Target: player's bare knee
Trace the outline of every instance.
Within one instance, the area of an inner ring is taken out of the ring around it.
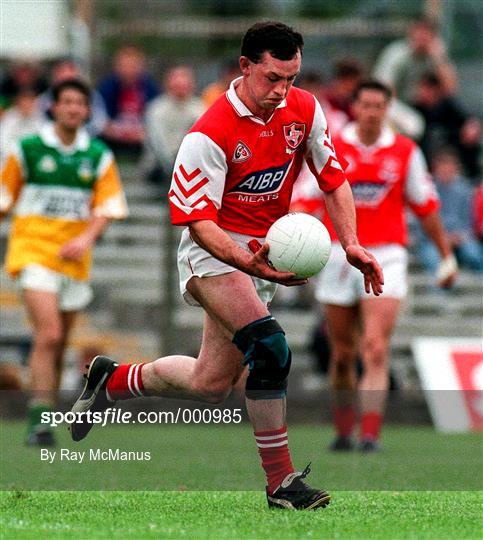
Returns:
[[[338,379],[348,377],[352,372],[354,368],[354,363],[352,362],[334,362],[332,368],[334,376]]]
[[[368,337],[364,339],[363,344],[362,351],[364,362],[368,367],[378,369],[385,368],[387,362],[388,350],[388,344],[383,338],[377,337]]]
[[[44,349],[55,351],[59,349],[62,345],[63,341],[63,336],[60,328],[53,326],[38,330],[34,337],[34,346]]]
[[[352,369],[356,359],[356,354],[354,349],[347,347],[338,347],[333,350],[331,357],[331,361],[337,370],[344,370],[346,371]]]

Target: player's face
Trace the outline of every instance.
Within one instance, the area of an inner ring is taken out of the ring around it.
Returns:
[[[265,110],[274,109],[285,99],[297,76],[300,70],[301,62],[301,56],[299,51],[292,60],[280,60],[273,57],[267,51],[262,54],[260,62],[255,64],[245,57],[242,57],[240,63],[241,69],[244,76],[249,99],[258,107]]]
[[[77,129],[87,120],[89,113],[89,105],[84,94],[73,88],[67,88],[61,92],[58,100],[53,107],[53,115],[57,123],[66,129],[72,130]]]
[[[353,105],[353,112],[356,119],[360,126],[370,129],[379,129],[384,121],[389,103],[385,94],[378,90],[363,89],[359,94]]]

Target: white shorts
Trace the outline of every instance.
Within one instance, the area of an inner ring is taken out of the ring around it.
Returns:
[[[370,296],[365,292],[363,276],[360,271],[348,263],[344,251],[339,243],[333,243],[330,258],[325,268],[318,277],[315,293],[317,300],[322,303],[343,306],[354,306],[361,300],[375,297]],[[384,291],[378,298],[384,297],[402,299],[407,295],[407,250],[399,244],[388,244],[382,246],[367,248],[375,256],[384,273]]]
[[[178,250],[178,264],[180,291],[187,304],[194,306],[199,306],[199,304],[189,293],[186,287],[189,280],[193,277],[208,277],[226,274],[236,271],[237,269],[215,258],[191,239],[188,228],[185,228],[182,234]],[[255,277],[251,277],[262,303],[267,304],[272,300],[277,288],[277,284]],[[254,237],[228,231],[224,231],[245,250],[250,251],[248,247],[248,242],[254,239]],[[256,238],[260,243],[264,243],[264,238]]]
[[[22,290],[27,289],[56,293],[58,295],[60,311],[76,311],[82,309],[87,306],[92,299],[93,295],[91,287],[87,282],[74,279],[37,264],[29,264],[21,270],[18,279],[18,284]]]

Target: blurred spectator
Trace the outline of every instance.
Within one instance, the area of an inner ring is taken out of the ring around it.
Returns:
[[[38,105],[39,109],[46,119],[52,120],[51,109],[53,103],[52,92],[52,88],[65,80],[74,79],[87,79],[83,74],[79,65],[72,59],[68,58],[64,58],[55,63],[51,71],[50,80],[51,88],[48,89],[39,96]],[[90,114],[85,127],[90,136],[94,137],[99,135],[104,130],[108,119],[104,100],[98,91],[91,91]]]
[[[295,80],[295,86],[303,89],[309,92],[315,96],[319,103],[325,100],[325,95],[324,97],[325,89],[324,78],[321,72],[317,70],[305,70],[300,73]]]
[[[326,100],[334,111],[341,111],[346,114],[349,120],[353,120],[352,105],[353,95],[361,80],[363,75],[363,69],[357,60],[349,59],[345,59],[335,63],[333,73],[333,77],[325,94]]]
[[[392,126],[394,130],[414,140],[420,140],[423,135],[425,128],[425,121],[423,115],[414,108],[403,102],[395,97],[392,98],[388,111],[388,123]]]
[[[483,184],[479,184],[481,185],[476,189],[473,199],[473,230],[477,238],[482,245],[483,243]]]
[[[342,110],[333,107],[325,97],[326,90],[322,74],[315,70],[309,70],[302,73],[296,80],[296,86],[305,90],[314,95],[322,107],[332,136],[339,132],[349,120],[349,116]]]
[[[0,94],[5,108],[11,106],[16,97],[21,93],[30,92],[37,96],[47,88],[47,83],[42,73],[41,66],[37,63],[25,61],[14,62],[8,71],[0,86]]]
[[[43,117],[36,105],[36,94],[29,89],[19,90],[18,95],[14,98],[13,105],[2,116],[0,120],[0,164],[2,164],[8,154],[19,139],[31,134],[37,133],[43,123]]]
[[[425,117],[426,129],[420,142],[422,150],[431,162],[437,149],[443,146],[450,146],[457,149],[466,174],[473,179],[479,176],[479,159],[481,128],[479,120],[466,114],[454,97],[446,96],[441,79],[435,73],[427,73],[422,77],[417,86],[414,107]]]
[[[114,150],[124,151],[137,154],[141,151],[145,135],[143,125],[144,114],[147,103],[159,94],[157,85],[151,75],[145,71],[145,55],[136,47],[129,45],[119,49],[115,55],[113,71],[100,82],[98,89],[104,100],[108,115],[110,119],[103,132],[103,137]]]
[[[444,95],[452,95],[456,90],[456,74],[447,56],[445,46],[441,38],[438,34],[438,28],[435,22],[427,18],[422,17],[414,20],[409,27],[406,39],[397,41],[389,45],[384,49],[376,63],[374,70],[374,77],[393,87],[398,98],[407,104],[414,99],[417,84],[423,74],[429,71],[434,71],[442,81],[442,87]]]
[[[455,151],[450,148],[443,148],[434,155],[433,166],[435,184],[440,198],[441,206],[441,217],[454,251],[461,266],[478,271],[483,271],[483,248],[478,242],[474,234],[472,224],[472,200],[473,194],[472,189],[466,179],[461,176],[459,159]],[[440,256],[429,240],[422,233],[417,246],[419,258],[428,271],[435,272],[440,262]]]
[[[230,60],[225,63],[222,68],[222,72],[220,78],[216,81],[208,85],[203,91],[201,97],[204,104],[205,108],[209,108],[216,100],[221,95],[227,90],[231,81],[240,76],[241,74],[238,59],[234,60]]]
[[[334,65],[334,78],[328,89],[324,88],[321,75],[316,72],[305,72],[297,80],[296,85],[314,94],[322,106],[332,136],[336,136],[346,124],[353,119],[351,106],[354,90],[360,81],[363,70],[356,60],[343,60]],[[406,136],[417,139],[423,135],[425,124],[424,119],[418,111],[396,99],[392,99],[388,112],[388,121],[395,130]]]
[[[173,166],[181,141],[187,132],[204,111],[203,103],[200,98],[194,96],[195,82],[193,71],[189,66],[177,66],[167,72],[164,83],[165,89],[165,94],[154,99],[147,108],[145,120],[146,130],[145,152],[143,158],[143,169],[148,172],[148,178],[155,183],[170,179]]]

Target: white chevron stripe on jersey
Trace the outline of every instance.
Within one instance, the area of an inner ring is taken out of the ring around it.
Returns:
[[[204,208],[207,204],[207,202],[202,200],[202,204],[198,204],[201,202],[200,191],[209,181],[207,177],[203,177],[201,169],[197,168],[188,173],[181,163],[178,168],[174,173],[173,178],[172,187],[170,195],[170,200],[180,208],[179,204],[172,198],[174,194],[183,207],[188,207],[200,209]]]
[[[331,156],[330,155],[326,165],[326,166],[333,167],[331,168],[337,169],[342,171],[343,170],[335,155]]]
[[[191,204],[190,205],[186,199],[182,198],[172,189],[169,195],[169,200],[181,210],[185,213],[189,215],[192,211],[197,210],[201,210],[208,205],[209,199],[206,195],[203,195]]]

